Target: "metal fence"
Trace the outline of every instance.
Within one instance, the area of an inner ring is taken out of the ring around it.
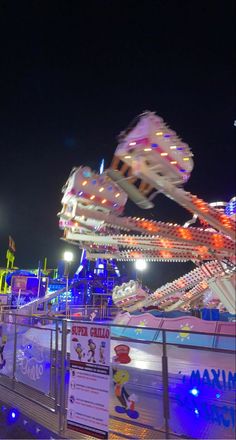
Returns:
[[[111,334],[110,409],[110,432],[114,432],[114,420],[121,422],[125,432],[128,423],[137,439],[137,429],[141,427],[152,430],[154,438],[159,438],[157,433],[162,433],[165,438],[176,436],[188,438],[234,438],[235,426],[235,391],[236,385],[234,336],[219,333],[215,334],[195,332],[186,327],[181,330],[174,330],[147,328],[143,325],[128,328],[121,325],[101,324],[97,322],[96,324],[110,327]],[[2,353],[3,359],[0,363],[0,384],[15,390],[26,398],[55,412],[58,416],[57,432],[63,434],[66,428],[67,401],[68,397],[70,347],[69,343],[72,320],[34,317],[4,312],[0,325],[3,348]],[[130,418],[126,411],[120,412],[117,397],[114,392],[117,374],[123,374],[125,378],[123,385],[128,395],[132,397],[138,417],[134,420]],[[116,359],[116,346],[124,343],[128,348],[130,361],[127,365],[117,364]],[[216,341],[212,345],[212,338]]]
[[[75,305],[70,307],[70,318],[76,318],[76,315],[80,316],[82,319],[91,320],[89,321],[106,320],[113,319],[116,315],[118,311],[117,307],[107,307],[106,305],[90,306],[92,305],[78,306]]]

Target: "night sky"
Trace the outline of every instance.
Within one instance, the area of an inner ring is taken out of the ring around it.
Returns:
[[[34,267],[47,255],[50,267],[55,267],[67,245],[60,240],[57,214],[60,210],[61,190],[72,167],[84,164],[98,170],[100,161],[104,156],[106,167],[110,164],[117,142],[117,136],[136,115],[147,109],[156,112],[190,145],[194,154],[195,167],[186,189],[208,201],[228,200],[235,194],[234,155],[234,118],[233,25],[234,21],[232,1],[171,1],[165,0],[117,1],[108,0],[86,1],[2,1],[0,3],[0,151],[0,264],[4,264],[8,235],[12,234],[16,243],[16,265],[20,267]],[[129,202],[126,215],[140,215],[159,220],[184,223],[190,215],[165,197],[161,196],[156,199],[156,207],[151,211],[141,211]],[[152,284],[157,285],[185,271],[183,265],[159,264],[151,278]]]

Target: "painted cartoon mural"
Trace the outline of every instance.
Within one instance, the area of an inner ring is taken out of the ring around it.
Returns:
[[[138,400],[137,396],[135,394],[131,394],[127,391],[126,386],[129,381],[130,376],[128,370],[119,370],[113,367],[113,376],[114,390],[115,396],[119,403],[120,404],[115,406],[115,411],[120,414],[125,413],[132,419],[137,419],[139,416],[139,412],[135,409],[135,405]]]

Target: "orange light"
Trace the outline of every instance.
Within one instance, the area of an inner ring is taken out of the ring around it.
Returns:
[[[83,180],[82,186],[85,186],[87,183],[86,179],[84,182]]]
[[[214,246],[217,248],[222,248],[224,244],[224,242],[223,237],[217,234],[213,234],[212,237]]]
[[[115,196],[116,198],[120,196],[120,193],[117,193]]]
[[[167,248],[171,248],[172,246],[170,241],[166,239],[160,239],[161,244],[165,247]]]
[[[102,200],[102,204],[106,203],[106,201],[108,200],[104,199]]]
[[[172,253],[171,253],[167,251],[160,251],[160,255],[164,258],[171,258],[172,257]]]
[[[95,195],[92,195],[90,198],[92,201],[95,197]]]
[[[191,240],[192,238],[192,234],[190,230],[186,228],[179,228],[179,235],[183,237],[183,238],[187,240]]]
[[[197,246],[196,248],[200,255],[203,256],[207,254],[208,252],[208,248],[205,246]]]
[[[130,256],[134,258],[140,258],[141,253],[139,252],[137,252],[133,251],[135,252],[130,252]]]
[[[163,135],[163,132],[156,132],[156,135],[159,136]]]
[[[104,187],[102,187],[99,189],[99,193],[100,192],[104,191]]]

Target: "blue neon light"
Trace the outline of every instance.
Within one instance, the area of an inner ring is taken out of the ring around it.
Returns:
[[[18,417],[19,413],[15,408],[13,408],[9,410],[7,418],[7,421],[9,425],[15,423]]]
[[[194,388],[190,390],[189,393],[192,394],[192,395],[197,397],[199,394],[199,390],[196,388]]]
[[[102,174],[104,170],[104,162],[105,164],[104,159],[102,159],[100,166],[99,173]]]

